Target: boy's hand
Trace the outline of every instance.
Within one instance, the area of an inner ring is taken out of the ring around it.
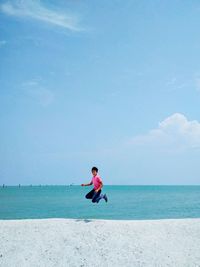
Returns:
[[[81,186],[86,186],[83,184],[81,184]]]
[[[95,190],[96,194],[99,190],[97,189]]]

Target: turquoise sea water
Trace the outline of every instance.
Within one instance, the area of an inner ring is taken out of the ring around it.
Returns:
[[[66,218],[87,219],[91,218],[106,219],[153,219],[176,218],[200,218],[200,186],[104,186],[103,192],[106,192],[109,199],[107,204],[103,199],[97,204],[85,199],[85,194],[93,188],[91,187],[69,186],[30,186],[14,187],[8,187],[0,188],[0,219],[14,219],[37,218]]]

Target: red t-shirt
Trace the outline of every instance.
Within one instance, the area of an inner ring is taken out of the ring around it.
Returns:
[[[94,176],[93,175],[91,182],[93,183],[94,187],[95,190],[99,188],[99,187],[102,182],[102,180],[100,176],[98,175]]]

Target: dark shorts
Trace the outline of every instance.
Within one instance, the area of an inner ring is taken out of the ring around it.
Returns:
[[[88,199],[92,199],[92,202],[96,202],[97,198],[99,198],[100,194],[101,194],[101,190],[100,190],[97,192],[95,192],[95,189],[92,189],[91,191],[87,193],[85,197]]]

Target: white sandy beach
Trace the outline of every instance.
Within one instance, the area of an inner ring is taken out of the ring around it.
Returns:
[[[134,221],[94,220],[56,219],[35,220],[0,220],[0,267],[44,266],[91,267],[99,266],[148,267],[172,266],[177,267],[195,267],[200,266],[200,219],[154,220]]]

